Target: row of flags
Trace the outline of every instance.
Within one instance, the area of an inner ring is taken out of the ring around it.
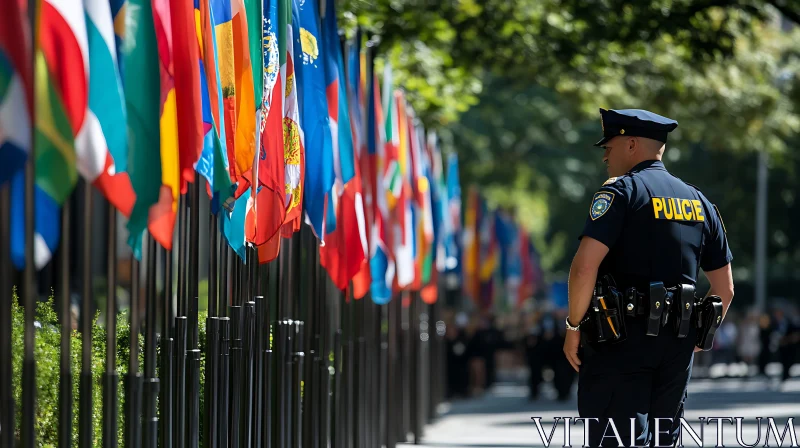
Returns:
[[[471,298],[479,309],[486,310],[496,306],[512,309],[521,307],[525,300],[532,297],[545,286],[539,255],[529,235],[512,215],[503,209],[489,209],[486,199],[475,189],[471,188],[468,193],[464,215],[462,267],[462,273],[464,280],[464,293]],[[497,297],[505,297],[506,303],[498,303]]]
[[[0,22],[0,183],[12,183],[12,258],[17,266],[24,266],[23,167],[33,144],[36,170],[36,266],[46,265],[59,241],[59,211],[80,177],[98,189],[128,220],[129,243],[138,257],[146,230],[164,247],[171,250],[179,199],[198,174],[205,179],[212,210],[229,245],[244,260],[246,246],[257,246],[260,263],[276,259],[282,239],[291,237],[305,220],[319,239],[320,260],[338,289],[350,288],[357,299],[370,293],[376,303],[386,303],[399,290],[416,290],[429,304],[436,300],[439,273],[460,274],[462,245],[466,257],[465,274],[480,273],[468,291],[478,297],[491,266],[500,265],[504,278],[521,278],[520,292],[534,281],[529,238],[497,214],[473,208],[471,193],[463,226],[457,156],[444,160],[436,133],[425,130],[402,90],[393,84],[392,67],[386,63],[382,74],[375,72],[373,53],[360,32],[347,41],[340,37],[333,0],[196,0],[189,2],[162,0],[42,0],[37,11],[38,37],[30,32],[26,0],[12,0]],[[486,247],[483,236],[486,231],[494,235]],[[481,235],[469,241],[461,235]]]

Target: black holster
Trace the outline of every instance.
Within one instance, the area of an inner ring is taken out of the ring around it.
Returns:
[[[691,319],[695,304],[695,285],[681,284],[677,292],[676,313],[675,330],[678,338],[685,338],[688,336],[692,323]]]
[[[617,343],[623,341],[627,338],[623,307],[623,296],[617,289],[612,278],[607,275],[597,281],[588,312],[581,329],[586,329],[586,340],[590,343]]]
[[[682,284],[673,288],[666,288],[662,282],[650,282],[649,307],[647,327],[647,336],[658,336],[661,327],[666,326],[669,322],[671,314],[675,314],[674,328],[678,338],[687,338],[692,322],[692,313],[695,306],[694,302],[695,286],[688,284]]]
[[[722,314],[723,309],[721,297],[714,295],[703,298],[696,304],[697,310],[697,316],[696,321],[697,331],[696,346],[704,351],[711,350],[715,334],[721,323],[723,317]]]

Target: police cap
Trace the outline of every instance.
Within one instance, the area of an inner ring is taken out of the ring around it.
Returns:
[[[613,138],[619,135],[645,137],[666,143],[668,133],[675,129],[678,125],[677,121],[662,116],[645,110],[636,109],[614,110],[608,110],[600,108],[601,120],[601,124],[603,132],[603,138],[594,145],[600,147]]]

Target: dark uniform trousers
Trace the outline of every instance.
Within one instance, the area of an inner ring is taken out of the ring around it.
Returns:
[[[646,336],[646,316],[626,317],[627,339],[617,344],[601,346],[584,345],[579,352],[581,361],[578,390],[578,409],[580,417],[599,419],[587,421],[590,447],[620,446],[608,419],[612,419],[624,447],[673,446],[677,439],[692,366],[696,330],[693,325],[687,338],[678,338],[672,322],[661,328],[658,336]],[[664,420],[659,421],[659,435],[655,434],[655,418],[671,418],[672,422]]]

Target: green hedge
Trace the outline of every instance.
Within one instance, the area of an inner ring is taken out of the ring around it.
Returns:
[[[61,327],[51,297],[49,301],[37,303],[35,320],[42,326],[35,332],[35,346],[37,401],[35,423],[34,422],[38,447],[57,447],[59,420],[60,346]],[[106,329],[98,325],[95,317],[92,336],[93,409],[93,446],[100,448],[102,439],[102,410],[103,406],[102,375],[105,370]],[[21,370],[23,354],[24,309],[18,305],[16,290],[12,294],[12,349],[13,391],[16,404],[16,435],[19,440],[21,412]],[[71,348],[73,395],[73,417],[72,428],[73,446],[78,446],[78,431],[79,375],[81,367],[81,354],[82,334],[74,330],[71,335]],[[129,358],[130,336],[129,318],[126,310],[117,316],[117,371],[122,381],[127,371]],[[119,444],[123,447],[124,409],[123,380],[118,386]],[[206,313],[201,311],[199,321],[199,338],[201,353],[205,354],[205,321]],[[139,338],[140,367],[144,365],[143,351],[144,339],[140,333]],[[201,356],[201,370],[200,374],[201,388],[204,383],[204,372],[205,356]],[[202,427],[203,394],[201,394],[201,423]]]

